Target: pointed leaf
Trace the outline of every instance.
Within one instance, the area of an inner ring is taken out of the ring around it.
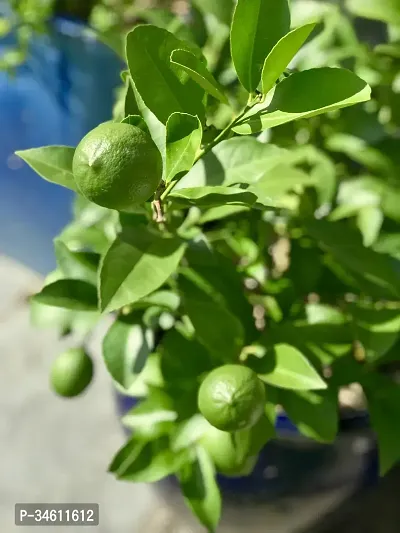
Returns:
[[[165,282],[176,269],[185,251],[185,244],[179,239],[165,236],[149,230],[143,225],[136,228],[126,228],[111,246],[103,260],[100,273],[100,303],[102,311],[113,311],[125,305],[132,304],[156,290]]]
[[[175,112],[187,113],[199,116],[201,120],[204,116],[204,109],[202,101],[204,92],[195,82],[188,77],[186,73],[177,75],[170,62],[171,53],[177,49],[195,50],[192,46],[178,39],[167,30],[150,25],[141,25],[134,28],[127,36],[127,58],[131,76],[138,92],[149,110],[165,125],[170,115]]]
[[[139,128],[148,133],[148,128],[146,123],[143,118],[139,115],[128,115],[128,116],[124,118],[121,122],[121,123],[125,123]]]
[[[158,440],[146,443],[133,460],[123,462],[116,472],[117,479],[136,482],[154,483],[179,471],[188,460],[188,450],[182,450],[178,452],[170,450],[168,439],[162,438]]]
[[[71,279],[62,279],[44,287],[41,292],[33,296],[33,300],[46,305],[68,309],[87,311],[97,310],[97,292],[95,286],[84,281]]]
[[[201,87],[208,93],[225,104],[229,104],[226,96],[225,96],[223,87],[215,80],[213,76],[208,70],[204,62],[203,62],[193,54],[187,50],[174,50],[171,56],[171,62],[181,68]]]
[[[125,389],[129,389],[145,366],[149,354],[152,350],[154,341],[152,332],[141,325],[141,316],[137,314],[132,316],[118,318],[112,325],[106,334],[103,340],[103,357],[107,368],[113,379]]]
[[[269,384],[286,389],[301,390],[315,390],[324,389],[327,387],[325,383],[304,355],[294,347],[287,344],[277,344],[272,351],[268,351],[265,356],[270,366],[269,370],[259,375],[260,379]]]
[[[367,83],[351,72],[345,69],[324,67],[293,74],[278,84],[275,90],[271,103],[263,108],[259,106],[249,112],[239,124],[233,128],[235,132],[246,135],[262,131],[301,118],[309,118],[317,115],[349,106],[366,101],[370,99],[371,90]]]
[[[178,474],[181,488],[186,504],[200,521],[209,531],[213,533],[216,529],[220,520],[222,504],[220,491],[216,481],[214,467],[211,459],[203,447],[198,446],[196,451],[197,455],[196,460],[182,468]]]
[[[202,137],[202,127],[201,123],[197,117],[188,114],[178,113],[174,113],[169,117],[166,127],[166,171],[165,182],[169,183],[178,173],[189,170],[193,166],[198,150],[200,149]]]
[[[337,397],[334,392],[318,391],[295,391],[281,390],[279,393],[279,402],[283,407],[286,413],[302,434],[317,441],[326,442],[331,442],[336,438],[338,430],[338,406]]]
[[[61,240],[57,239],[54,242],[55,252],[58,266],[64,277],[72,279],[80,279],[95,285],[97,284],[97,271],[100,260],[100,255],[92,252],[77,252],[70,250]]]
[[[370,205],[371,206],[365,206],[359,209],[357,216],[357,225],[363,237],[363,243],[365,247],[370,247],[377,239],[379,235],[384,219],[384,215],[382,211],[379,207]]]
[[[182,178],[174,188],[174,192],[180,189],[216,185],[231,185],[241,183],[253,183],[260,179],[269,168],[285,157],[286,151],[275,146],[262,143],[252,137],[235,138],[221,142],[197,162],[187,175]]]
[[[15,154],[25,161],[39,176],[50,182],[57,184],[75,191],[77,190],[72,172],[72,162],[75,151],[75,148],[66,146],[48,146],[44,147],[36,148],[20,151],[16,151]]]
[[[281,38],[271,51],[265,61],[262,72],[262,90],[263,94],[267,94],[271,90],[278,79],[305,42],[315,27],[317,23],[310,23],[296,28]]]
[[[275,45],[290,29],[290,13],[288,0],[238,0],[234,13],[231,31],[231,53],[236,72],[241,83],[248,92],[254,92],[259,84],[264,61]]]
[[[253,205],[257,199],[257,196],[251,192],[239,188],[218,186],[207,186],[205,187],[199,187],[176,190],[173,190],[169,195],[169,197],[174,199],[175,202],[185,205],[192,205],[201,207],[219,205]]]

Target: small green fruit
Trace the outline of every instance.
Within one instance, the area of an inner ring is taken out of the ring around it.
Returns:
[[[135,126],[124,123],[114,123],[109,121],[100,125],[88,133],[81,141],[76,149],[73,160],[73,174],[78,189],[85,198],[101,206],[111,209],[129,212],[139,204],[146,202],[155,192],[162,178],[162,160],[160,152],[148,133]]]
[[[234,432],[254,426],[263,414],[266,399],[264,385],[253,370],[245,366],[239,365],[224,365],[210,372],[201,384],[198,395],[198,406],[200,411],[209,423],[223,431]]]
[[[50,376],[50,384],[54,391],[59,395],[65,397],[74,397],[79,395],[87,388],[91,381],[93,376],[93,365],[92,360],[82,348],[72,348],[59,355],[52,365]]]

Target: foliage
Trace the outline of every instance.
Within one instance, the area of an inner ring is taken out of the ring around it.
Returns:
[[[56,240],[57,271],[33,300],[36,322],[58,327],[61,334],[78,330],[87,334],[103,313],[110,313],[113,320],[102,345],[105,363],[118,389],[140,400],[123,421],[134,431],[131,438],[115,457],[109,469],[120,479],[151,482],[176,474],[188,505],[210,532],[216,529],[222,509],[214,462],[201,442],[206,428],[197,408],[197,392],[206,374],[225,364],[243,364],[254,370],[265,385],[267,402],[264,421],[250,446],[237,439],[238,449],[254,456],[273,435],[274,405],[282,405],[303,435],[327,443],[335,438],[340,414],[338,395],[341,388],[357,381],[363,387],[380,446],[381,470],[385,474],[400,458],[396,425],[400,391],[386,365],[399,361],[400,331],[400,254],[398,157],[399,109],[399,33],[392,27],[394,3],[348,1],[346,11],[336,4],[301,0],[292,3],[292,25],[286,0],[239,0],[233,17],[233,2],[195,2],[189,26],[168,24],[163,17],[132,29],[126,40],[127,67],[113,119],[147,128],[160,151],[164,165],[163,180],[154,198],[128,213],[108,211],[77,196],[75,218]],[[48,147],[18,153],[45,179],[72,189],[71,147]],[[364,42],[359,15],[384,21],[382,40]],[[60,310],[57,322],[49,308]],[[269,16],[256,17],[258,10]]]

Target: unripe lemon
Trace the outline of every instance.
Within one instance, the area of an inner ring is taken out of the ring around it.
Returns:
[[[231,432],[252,427],[260,418],[263,413],[266,399],[264,385],[253,370],[241,365],[224,365],[210,372],[201,384],[198,395],[198,406],[200,411],[209,423],[221,430]]]
[[[52,365],[50,376],[50,382],[53,389],[58,395],[65,397],[73,397],[82,393],[91,382],[93,375],[93,364],[91,359],[82,348],[72,348],[59,355]]]
[[[123,123],[105,122],[88,133],[81,141],[76,149],[73,160],[73,174],[79,192],[90,201],[104,207],[121,211],[130,211],[134,206],[145,202],[154,194],[162,178],[162,161],[160,152],[149,135],[138,127]]]
[[[235,443],[235,435],[231,433],[219,430],[210,424],[200,441],[210,456],[218,472],[226,476],[235,477],[249,475],[257,462],[258,456],[242,456]]]

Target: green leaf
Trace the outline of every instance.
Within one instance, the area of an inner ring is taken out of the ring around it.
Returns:
[[[131,82],[132,94],[133,94],[140,114],[145,121],[151,136],[154,142],[158,148],[161,154],[163,162],[163,172],[165,172],[166,153],[166,127],[145,104],[132,80]]]
[[[196,460],[186,465],[179,471],[178,476],[181,488],[186,504],[205,527],[211,532],[215,532],[220,520],[222,504],[220,491],[215,478],[215,473],[214,466],[211,459],[204,448],[199,446],[196,450]]]
[[[164,125],[167,121],[170,115],[176,112],[187,113],[193,115],[198,115],[201,120],[204,116],[203,97],[205,92],[192,80],[186,74],[176,73],[170,63],[170,57],[172,52],[177,49],[182,49],[191,51],[196,50],[192,46],[178,39],[167,30],[150,25],[138,25],[127,35],[127,57],[130,73],[136,88],[145,104]]]
[[[277,85],[270,104],[262,104],[254,107],[233,130],[238,133],[244,135],[255,133],[302,118],[308,118],[366,101],[370,99],[371,88],[366,83],[347,69],[322,67],[293,74]]]
[[[233,216],[237,214],[242,212],[249,211],[250,208],[246,206],[234,205],[219,205],[221,206],[212,207],[206,210],[201,216],[199,222],[201,224],[205,224],[212,221],[220,220],[227,217]]]
[[[201,144],[202,136],[202,125],[198,118],[191,115],[180,113],[174,113],[169,117],[166,127],[166,169],[165,182],[169,183],[178,173],[189,170],[192,167]]]
[[[54,243],[55,252],[58,266],[64,277],[72,279],[80,279],[88,282],[94,285],[97,283],[97,272],[100,260],[100,255],[92,252],[76,252],[71,250],[65,245],[63,241],[56,239]]]
[[[268,364],[268,371],[264,368],[262,374],[259,374],[260,379],[271,385],[285,389],[302,390],[316,390],[328,388],[325,383],[304,355],[297,349],[287,344],[276,344],[274,348],[266,353],[265,357]]]
[[[350,12],[357,16],[364,18],[375,20],[379,20],[394,25],[400,25],[400,4],[398,0],[346,0],[346,6]]]
[[[331,442],[336,438],[338,430],[338,412],[337,397],[334,392],[306,391],[293,391],[281,390],[278,397],[280,403],[291,420],[303,435],[318,441],[325,442]]]
[[[366,354],[367,359],[374,362],[385,356],[395,345],[399,338],[400,330],[400,309],[397,305],[394,308],[364,304],[358,304],[348,305],[350,313],[353,317],[357,338],[362,344]]]
[[[231,55],[239,80],[245,89],[252,94],[257,88],[260,81],[263,64],[265,59],[279,40],[290,30],[290,13],[288,0],[238,0],[234,13],[231,30]]]
[[[145,399],[123,416],[122,421],[124,426],[132,430],[141,438],[152,440],[156,439],[171,432],[172,428],[174,427],[173,423],[177,418],[178,415],[173,407],[173,403],[169,397],[164,391],[156,389],[151,389],[149,397]]]
[[[311,175],[284,163],[280,163],[266,171],[264,175],[254,184],[247,189],[248,193],[253,193],[257,198],[257,202],[265,206],[278,207],[285,207],[284,197],[289,192],[296,191],[301,187],[315,185],[315,178]]]
[[[139,128],[148,133],[149,130],[145,121],[140,115],[128,115],[128,116],[124,118],[121,122],[121,123],[125,123]]]
[[[307,39],[316,25],[316,23],[310,23],[296,28],[281,38],[270,52],[265,61],[262,72],[262,90],[263,94],[267,94],[273,87],[280,76],[300,49]]]
[[[128,304],[132,304],[156,290],[166,281],[176,269],[185,251],[185,245],[181,240],[174,237],[168,237],[152,231],[143,226],[136,228],[126,228],[113,243],[103,259],[100,272],[100,302],[101,310],[110,312]]]
[[[219,21],[228,26],[230,25],[233,9],[233,0],[219,0],[217,3],[213,0],[193,0],[193,2],[197,7],[200,11],[206,15],[210,14],[216,17]]]
[[[331,253],[338,262],[361,278],[385,291],[385,293],[400,297],[400,263],[389,256],[382,254],[376,252],[363,246],[360,235],[356,233],[346,224],[339,222],[329,222],[325,220],[310,220],[306,226],[308,231],[312,237],[318,241],[322,247]]]
[[[218,100],[225,104],[229,104],[228,100],[224,93],[224,88],[214,79],[213,75],[209,72],[205,63],[198,58],[192,53],[187,50],[174,50],[171,55],[171,62],[181,68],[201,87],[208,93]]]
[[[137,301],[134,306],[135,309],[145,308],[149,307],[154,306],[168,310],[174,312],[178,310],[180,304],[180,300],[179,295],[175,294],[174,292],[161,290],[153,293]]]
[[[218,186],[207,186],[203,187],[187,188],[184,189],[174,190],[169,194],[169,198],[173,198],[176,203],[180,203],[186,206],[191,205],[202,207],[225,205],[241,205],[250,206],[256,202],[257,196],[251,192],[238,188]]]
[[[213,368],[212,361],[209,354],[203,345],[198,342],[195,338],[189,338],[180,331],[176,329],[172,329],[164,336],[162,350],[161,367],[163,375],[167,383],[176,386],[187,388],[193,388],[193,384],[197,383],[199,376]]]
[[[141,314],[135,314],[127,317],[119,317],[111,326],[107,332],[103,340],[103,358],[107,368],[113,379],[125,389],[129,389],[135,381],[137,377],[143,370],[147,361],[148,355],[152,352],[154,341],[152,331],[144,327],[141,323]]]
[[[16,151],[15,154],[22,159],[41,177],[50,182],[57,184],[75,191],[77,190],[72,172],[72,162],[75,151],[75,148],[67,146],[48,146],[44,147],[36,148],[20,151]]]
[[[262,143],[251,137],[235,138],[221,142],[197,162],[187,175],[182,178],[174,188],[174,192],[181,189],[197,187],[223,185],[231,185],[241,183],[254,183],[264,175],[267,170],[285,157],[286,151],[275,146]]]
[[[253,316],[253,307],[248,300],[245,293],[243,277],[238,271],[232,260],[210,248],[206,240],[203,236],[197,240],[191,242],[187,250],[185,258],[188,262],[190,269],[197,275],[196,282],[201,281],[203,287],[209,294],[238,319],[245,331],[245,338],[246,344],[250,344],[259,334],[255,327],[255,322]]]
[[[372,426],[378,437],[378,441],[381,475],[385,475],[400,459],[400,426],[398,422],[400,414],[400,386],[388,382],[384,384],[379,383],[379,386],[367,390],[367,394],[369,413],[371,417]]]
[[[190,271],[185,271],[186,276],[181,276],[179,280],[179,285],[185,310],[195,329],[197,337],[212,354],[220,361],[230,362],[238,360],[239,354],[244,341],[244,332],[241,322],[220,303],[208,293],[204,291],[202,286],[199,287],[193,280],[193,276],[188,277]]]
[[[154,483],[179,471],[188,461],[188,453],[186,449],[178,452],[172,451],[169,447],[169,441],[165,437],[158,440],[146,443],[140,450],[133,460],[123,462],[116,472],[116,477],[121,480],[136,482]]]
[[[178,424],[176,428],[176,432],[171,436],[171,445],[172,449],[177,450],[188,448],[196,444],[209,429],[209,424],[203,416],[197,413],[188,419]]]
[[[127,442],[117,453],[114,457],[108,468],[108,472],[111,472],[117,475],[120,470],[123,471],[133,463],[136,459],[145,445],[145,443],[137,439],[137,437],[133,435]]]
[[[95,286],[84,281],[72,279],[63,279],[50,284],[44,287],[41,292],[33,296],[33,300],[46,305],[68,309],[87,311],[97,310],[97,292]]]
[[[384,220],[384,215],[382,211],[379,207],[373,206],[365,206],[360,209],[357,216],[357,225],[363,237],[363,243],[365,247],[368,247],[375,243],[380,233],[380,230]]]

